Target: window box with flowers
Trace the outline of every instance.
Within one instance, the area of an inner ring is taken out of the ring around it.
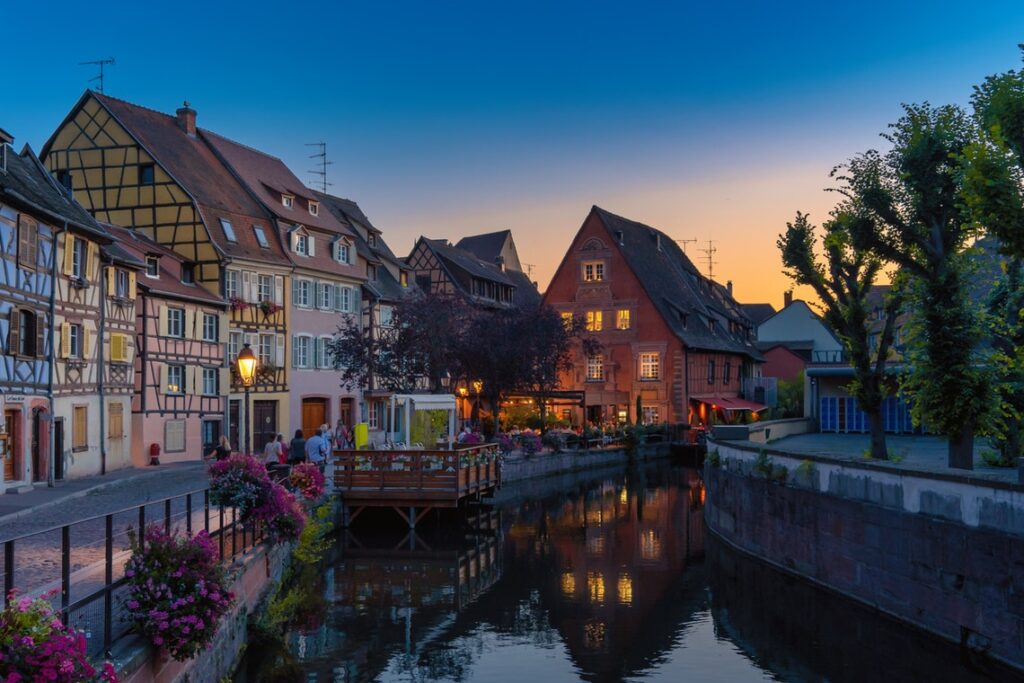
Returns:
[[[263,301],[258,304],[260,311],[266,316],[271,316],[283,309],[283,306],[269,301]]]
[[[250,303],[239,297],[230,297],[229,302],[230,310],[233,312],[240,311],[246,309],[250,306]]]

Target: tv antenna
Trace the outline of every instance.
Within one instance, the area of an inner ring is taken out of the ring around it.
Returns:
[[[713,268],[718,262],[714,259],[714,255],[719,251],[714,246],[714,240],[707,240],[707,246],[708,247],[698,250],[704,254],[704,258],[707,268],[707,276],[709,280],[713,280]]]
[[[685,255],[686,252],[686,245],[689,243],[693,243],[695,244],[699,241],[695,238],[691,239],[675,239],[674,241],[682,245],[683,251]]]
[[[104,79],[105,73],[103,68],[107,65],[115,65],[115,59],[111,56],[110,58],[81,62],[78,65],[97,65],[99,69],[99,74],[89,80],[90,83],[98,81],[97,92],[104,93]]]
[[[533,279],[533,273],[535,268],[535,264],[524,263],[520,264],[525,267],[527,276],[532,282]]]
[[[332,184],[327,181],[327,167],[333,163],[327,159],[326,142],[319,142],[315,143],[306,143],[306,146],[311,146],[318,147],[319,151],[308,158],[319,159],[319,169],[315,169],[307,172],[310,174],[318,177],[317,183],[322,187],[321,191],[326,195],[328,187]]]

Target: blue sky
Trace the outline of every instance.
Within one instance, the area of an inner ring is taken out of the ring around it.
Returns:
[[[77,62],[111,56],[118,61],[108,72],[106,93],[170,113],[186,98],[198,112],[199,125],[282,157],[303,180],[313,165],[306,142],[328,141],[331,191],[358,200],[400,255],[421,235],[449,238],[506,227],[514,229],[523,261],[534,264],[543,289],[592,203],[661,228],[675,237],[717,240],[716,280],[733,279],[740,300],[778,302],[786,285],[773,241],[797,208],[820,218],[830,206],[828,170],[849,156],[882,142],[877,137],[905,101],[967,102],[971,86],[987,74],[1018,66],[1024,33],[1024,3],[822,3],[592,3],[549,1],[505,3],[63,3],[16,3],[4,8],[7,55],[0,126],[38,149],[87,85],[93,69]]]

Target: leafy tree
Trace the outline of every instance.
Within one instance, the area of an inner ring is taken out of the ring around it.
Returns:
[[[968,299],[964,245],[974,231],[966,218],[961,192],[961,156],[975,138],[974,127],[961,109],[951,106],[933,108],[926,104],[905,106],[905,114],[884,137],[893,145],[885,156],[872,150],[851,160],[837,177],[844,183],[840,189],[857,209],[855,220],[846,221],[855,248],[868,250],[876,257],[895,264],[908,278],[907,296],[913,312],[907,327],[909,370],[905,377],[905,388],[912,397],[914,418],[948,436],[950,467],[973,468],[973,433],[984,425],[990,389],[986,370],[978,355],[981,328],[978,312]]]
[[[1024,314],[1024,265],[1020,259],[1012,258],[1002,264],[1002,273],[987,301],[989,317],[990,342],[992,347],[991,364],[993,368],[996,391],[999,401],[994,417],[994,428],[991,442],[999,452],[998,465],[1011,466],[1023,455],[1024,442],[1022,438],[1021,421],[1024,416]]]
[[[887,451],[882,408],[886,393],[886,368],[901,299],[898,287],[892,289],[885,303],[885,322],[875,352],[869,342],[869,295],[881,272],[882,264],[879,258],[853,247],[849,225],[859,220],[853,205],[839,208],[823,226],[823,256],[819,258],[815,251],[817,242],[816,229],[810,222],[807,215],[799,212],[777,241],[787,275],[797,283],[811,286],[821,301],[822,317],[844,345],[854,372],[854,378],[847,387],[867,416],[870,429],[872,458],[887,459]]]

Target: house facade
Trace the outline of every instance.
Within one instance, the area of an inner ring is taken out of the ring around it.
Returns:
[[[285,299],[292,265],[275,234],[272,219],[216,156],[196,123],[196,112],[186,104],[172,116],[87,90],[42,149],[45,166],[100,220],[133,229],[174,251],[182,260],[181,281],[197,285],[230,302],[226,362],[231,365],[245,342],[250,344],[261,360],[252,391],[250,433],[243,439],[245,401],[242,385],[232,370],[225,419],[227,432],[234,448],[257,448],[288,426],[287,315]]]
[[[501,264],[482,260],[473,253],[454,246],[446,240],[425,238],[421,236],[415,244],[406,261],[414,276],[417,287],[428,294],[461,295],[474,304],[485,308],[510,308],[515,305],[517,283],[505,273]]]
[[[742,379],[753,375],[761,359],[754,345],[752,326],[727,288],[701,275],[672,239],[654,228],[617,216],[595,206],[583,222],[544,295],[544,302],[559,311],[565,319],[583,319],[587,331],[601,343],[601,352],[587,358],[578,350],[573,369],[562,381],[562,388],[584,391],[586,409],[567,409],[561,417],[572,422],[606,423],[640,420],[646,423],[701,423],[737,419],[743,413],[765,408],[742,397]],[[637,417],[635,405],[639,397],[642,413]]]

